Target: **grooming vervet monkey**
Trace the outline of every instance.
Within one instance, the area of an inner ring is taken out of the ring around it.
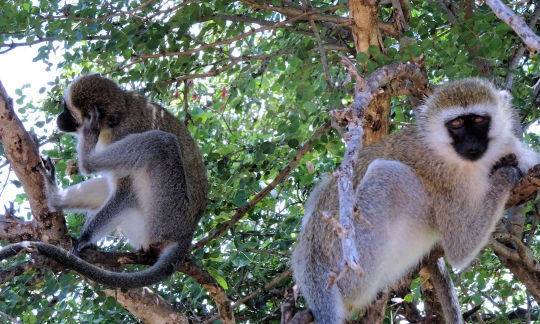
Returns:
[[[97,74],[79,77],[67,89],[64,98],[64,110],[57,118],[57,124],[60,130],[75,134],[78,138],[77,150],[80,169],[86,174],[101,173],[102,177],[91,179],[65,189],[57,188],[54,166],[50,160],[46,158],[44,170],[48,205],[51,210],[66,209],[88,211],[88,215],[79,239],[74,242],[73,253],[77,254],[85,247],[96,242],[117,227],[135,248],[161,251],[159,258],[153,266],[140,272],[122,273],[103,270],[53,245],[35,242],[39,251],[96,282],[113,287],[131,288],[154,284],[170,276],[188,253],[193,233],[207,203],[208,186],[205,168],[200,151],[185,125],[165,109],[136,94],[123,90],[114,82]]]
[[[441,245],[450,264],[458,268],[466,267],[485,245],[502,213],[510,191],[522,174],[540,161],[540,156],[521,142],[517,115],[510,105],[510,96],[483,80],[472,78],[450,83],[440,87],[428,98],[424,106],[420,107],[417,126],[409,127],[378,142],[362,149],[354,180],[356,202],[361,216],[371,223],[370,228],[361,220],[354,221],[355,239],[362,275],[348,271],[329,290],[329,274],[338,267],[342,259],[341,241],[336,234],[333,226],[323,217],[322,212],[338,217],[339,200],[336,179],[328,176],[314,189],[306,204],[301,233],[292,257],[292,264],[295,279],[318,324],[343,323],[353,311],[365,308],[376,296],[378,292],[394,283],[420,262],[423,257],[437,244]],[[459,324],[462,318],[448,318],[451,310],[445,309],[446,322]]]

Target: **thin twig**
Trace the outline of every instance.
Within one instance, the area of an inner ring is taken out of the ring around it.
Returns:
[[[231,228],[242,218],[260,201],[278,185],[282,181],[289,175],[292,170],[296,167],[303,157],[312,148],[314,140],[330,130],[330,122],[326,122],[318,128],[304,145],[298,149],[296,154],[293,158],[274,179],[274,180],[258,193],[245,205],[237,209],[230,221],[216,229],[214,231],[191,247],[191,250],[199,249],[213,239],[218,237]]]
[[[80,21],[88,24],[92,24],[98,22],[102,22],[118,16],[126,15],[130,16],[134,16],[134,13],[145,8],[156,0],[148,0],[137,7],[126,11],[122,11],[109,14],[101,17],[95,18],[86,18],[74,16],[68,14],[60,16],[46,16],[42,19],[62,19],[62,18],[75,20],[76,21]]]
[[[278,276],[263,286],[253,291],[247,295],[240,299],[235,302],[232,306],[233,309],[239,306],[245,304],[249,300],[259,295],[265,291],[275,286],[292,275],[292,269],[288,269],[282,273]],[[210,318],[202,322],[202,324],[208,324],[212,323],[216,320],[219,319],[219,315],[215,315]]]
[[[277,29],[287,24],[305,17],[315,14],[315,12],[306,12],[297,16],[280,22],[270,26],[264,26],[236,36],[228,39],[206,44],[193,49],[181,52],[174,52],[160,53],[147,55],[143,55],[136,58],[132,62],[121,67],[120,69],[123,69],[138,63],[143,62],[150,59],[156,58],[169,57],[186,56],[194,54],[210,48],[216,48],[219,46],[233,43],[234,42],[248,37],[254,34],[269,30]]]
[[[325,80],[329,88],[332,89],[333,87],[330,74],[329,71],[328,64],[324,47],[317,27],[313,19],[310,19],[310,24],[313,30],[313,32],[317,40],[322,63],[325,77]]]
[[[6,177],[5,183],[4,183],[0,192],[0,197],[1,197],[9,181],[10,176],[11,174],[12,168],[10,168],[12,167],[8,168],[8,173]]]
[[[191,74],[183,75],[167,81],[163,82],[163,84],[169,84],[177,82],[191,79],[204,78],[209,77],[216,76],[229,69],[233,67],[238,63],[250,60],[261,60],[263,61],[273,57],[285,54],[291,54],[295,51],[289,50],[280,50],[275,52],[267,54],[247,56],[237,57],[230,57],[230,63],[219,68],[218,69],[214,69],[208,72],[196,74]]]

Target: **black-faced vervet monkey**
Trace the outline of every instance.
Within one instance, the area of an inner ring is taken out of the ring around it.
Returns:
[[[362,275],[349,271],[329,289],[329,274],[338,267],[342,259],[341,242],[330,223],[322,216],[323,211],[337,217],[339,205],[336,179],[328,176],[314,189],[306,204],[301,233],[292,257],[292,264],[295,279],[318,324],[343,323],[353,311],[366,307],[376,296],[378,292],[396,282],[413,267],[437,244],[441,245],[450,264],[458,268],[466,267],[484,246],[502,213],[510,191],[522,174],[540,161],[540,156],[521,142],[516,112],[511,108],[509,95],[498,90],[486,81],[472,78],[447,84],[437,89],[420,109],[417,124],[362,149],[359,164],[355,166],[355,194],[359,214],[373,225],[367,228],[365,221],[355,221],[356,242]],[[446,322],[459,323],[461,319],[449,319],[450,310],[445,310]]]
[[[46,192],[49,206],[52,210],[67,209],[88,211],[88,216],[79,239],[75,241],[73,248],[75,254],[117,228],[123,233],[134,247],[146,250],[151,248],[161,250],[160,256],[154,265],[140,272],[120,273],[102,270],[51,245],[38,244],[39,251],[56,259],[68,268],[72,268],[92,280],[113,287],[131,288],[157,283],[172,274],[189,250],[193,233],[207,203],[208,186],[205,168],[200,151],[185,125],[165,109],[136,94],[123,90],[114,82],[97,74],[81,76],[73,82],[66,91],[64,98],[64,111],[57,117],[57,124],[60,130],[75,134],[78,138],[77,150],[80,169],[86,174],[101,173],[102,177],[92,179],[62,190],[56,186],[54,166],[49,159],[45,160]]]

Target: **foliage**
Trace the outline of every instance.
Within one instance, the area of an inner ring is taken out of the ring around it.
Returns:
[[[69,82],[80,73],[100,72],[164,105],[180,118],[185,118],[185,102],[193,122],[188,125],[203,153],[211,183],[211,201],[195,235],[195,243],[215,228],[229,221],[234,212],[274,179],[316,128],[328,120],[328,110],[342,107],[352,100],[347,93],[353,85],[331,90],[325,81],[318,45],[307,21],[296,21],[287,28],[269,28],[258,32],[252,31],[288,18],[274,11],[257,9],[246,2],[220,1],[159,1],[139,3],[132,1],[60,1],[0,0],[0,52],[32,44],[40,47],[36,59],[47,63],[51,51],[62,51],[64,60],[56,66],[49,66],[59,74],[54,84],[43,85],[49,97],[44,103],[33,104],[22,89],[16,93],[18,113],[33,125],[43,141],[53,133],[54,117],[61,109],[61,95]],[[435,1],[412,1],[408,46],[400,46],[399,40],[389,37],[384,39],[385,52],[373,46],[368,53],[358,53],[355,58],[366,74],[385,64],[423,54],[430,81],[435,84],[450,79],[481,74],[474,59],[486,60],[493,68],[492,78],[501,83],[509,72],[515,75],[512,91],[524,125],[540,116],[532,87],[538,79],[540,56],[522,57],[518,66],[510,71],[507,65],[520,43],[510,28],[496,18],[486,5],[478,6],[472,18],[453,17],[459,24],[452,23],[443,7]],[[338,132],[331,131],[315,141],[314,147],[285,181],[274,190],[229,231],[193,253],[193,259],[222,285],[232,301],[244,297],[287,269],[289,256],[299,231],[304,202],[314,183],[337,166],[343,153],[343,145]],[[93,323],[138,321],[110,298],[93,289],[72,272],[56,275],[45,269],[28,273],[0,286],[0,310],[27,323]],[[464,311],[482,303],[481,314],[495,314],[494,322],[506,320],[508,311],[526,306],[523,286],[497,262],[497,258],[488,250],[473,267],[459,276],[461,284],[458,291]],[[187,276],[178,273],[171,280],[154,288],[190,317],[206,318],[216,312],[213,301],[204,289]],[[341,84],[348,78],[337,54],[352,56],[352,38],[341,28],[318,22],[322,39],[339,49],[327,49],[329,72],[335,84]],[[267,321],[278,322],[282,296],[264,292],[236,310],[236,316],[256,322]],[[75,158],[75,139],[64,135],[43,152],[55,159],[63,187],[82,181],[81,175],[66,175],[66,160]],[[413,122],[411,107],[404,96],[392,100],[392,119],[398,122]],[[77,234],[84,220],[80,215],[68,215],[70,233]],[[323,11],[345,1],[314,1],[310,5]],[[534,6],[522,5],[518,9],[523,16],[530,17]],[[392,8],[380,7],[380,19],[388,18]],[[540,243],[537,235],[531,243],[537,257]],[[347,9],[339,7],[333,15],[347,17]],[[291,278],[279,284],[278,289],[294,285]],[[414,288],[410,299],[419,297]],[[25,203],[22,195],[16,208]],[[266,1],[277,6],[283,1]],[[478,57],[471,56],[471,47],[476,51]],[[103,248],[112,248],[109,240]]]

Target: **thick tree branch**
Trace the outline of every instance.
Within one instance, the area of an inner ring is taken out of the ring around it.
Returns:
[[[32,138],[26,131],[13,110],[13,103],[0,81],[0,139],[4,147],[5,153],[16,175],[21,182],[25,192],[28,197],[31,210],[34,217],[37,221],[37,231],[42,241],[60,244],[64,244],[69,241],[63,213],[59,212],[51,213],[46,204],[46,199],[44,191],[44,180],[38,168],[42,164],[37,147]]]
[[[427,79],[418,79],[417,75],[421,69],[420,65],[398,62],[379,68],[366,78],[362,78],[352,62],[342,55],[342,60],[349,73],[357,81],[354,96],[354,102],[347,108],[330,112],[334,125],[346,125],[348,130],[344,137],[346,149],[342,163],[334,174],[338,179],[339,211],[339,224],[336,228],[341,238],[343,255],[343,259],[338,267],[330,275],[332,279],[330,285],[334,284],[340,276],[351,269],[361,275],[361,270],[357,262],[358,258],[358,253],[354,240],[355,235],[352,219],[363,218],[358,213],[358,209],[355,202],[353,181],[354,171],[354,165],[357,165],[362,146],[363,136],[363,114],[377,94],[384,92],[383,88],[407,80],[412,80],[410,86],[419,90],[426,87]],[[328,215],[330,220],[333,215]],[[370,226],[365,220],[366,226]]]
[[[507,74],[505,78],[504,87],[505,89],[510,90],[512,86],[514,78],[514,74],[513,70],[516,69],[525,52],[526,46],[521,43],[517,49],[512,57],[508,66],[508,70]],[[532,31],[540,15],[540,6],[536,5],[534,12],[529,21],[528,25]]]
[[[503,265],[509,269],[527,288],[527,291],[535,298],[537,302],[540,301],[540,267],[538,264],[538,260],[534,259],[532,253],[528,247],[518,246],[517,250],[510,247],[496,240],[490,243],[490,246],[499,258]]]
[[[517,15],[500,0],[485,0],[486,4],[492,9],[496,16],[510,26],[523,41],[529,49],[529,51],[533,52],[535,51],[540,52],[540,36],[536,35],[526,23],[523,18]]]
[[[522,204],[535,198],[540,187],[540,163],[529,170],[527,174],[518,182],[516,186],[512,189],[510,197],[506,203],[505,208]]]
[[[209,292],[216,304],[221,322],[225,324],[235,324],[234,309],[223,287],[208,273],[195,265],[191,260],[188,260],[180,266],[179,270],[195,279],[195,281],[204,287]]]
[[[141,288],[137,288],[124,291],[109,289],[102,290],[106,295],[115,298],[115,300],[127,310],[139,319],[142,323],[149,324],[159,323],[176,324],[187,324],[191,323],[188,317],[171,306],[165,299],[148,288],[145,287]]]
[[[15,217],[8,213],[0,216],[0,240],[6,241],[10,243],[30,240],[34,240],[38,239],[39,235],[36,229],[36,222],[26,222],[19,219]]]

